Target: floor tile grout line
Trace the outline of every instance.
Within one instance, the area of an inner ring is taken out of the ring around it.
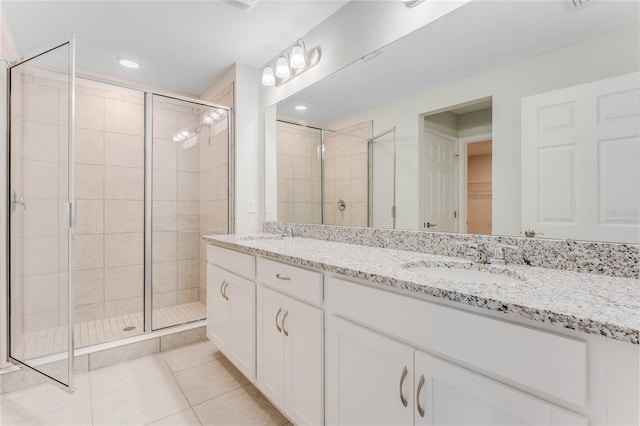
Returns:
[[[174,373],[164,357],[162,355],[162,359],[166,366],[169,370],[171,374],[182,394],[188,404],[190,409],[192,410],[196,417],[196,418],[201,425],[203,425],[202,421],[195,410],[181,385],[177,378],[176,378]],[[183,411],[185,410],[180,410]],[[176,414],[178,413],[173,413]]]

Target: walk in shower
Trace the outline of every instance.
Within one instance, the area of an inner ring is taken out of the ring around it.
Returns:
[[[230,111],[226,107],[197,100],[162,94],[104,81],[74,77],[71,42],[10,68],[10,125],[8,181],[9,205],[9,356],[32,367],[45,357],[65,359],[72,365],[73,349],[108,342],[206,318],[205,248],[201,235],[229,233],[229,199]],[[71,370],[56,368],[44,372],[64,385],[71,384]]]

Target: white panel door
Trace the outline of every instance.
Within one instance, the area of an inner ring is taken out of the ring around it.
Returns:
[[[337,352],[336,359],[338,363],[331,368],[337,368],[338,374],[334,386],[329,392],[337,394],[337,413],[331,413],[339,425],[412,425],[414,421],[413,374],[413,358],[414,348],[403,344],[367,329],[341,319],[337,319]]]
[[[256,357],[255,334],[255,283],[231,274],[229,274],[229,286],[223,293],[228,298],[229,312],[229,332],[227,356],[242,373],[251,381],[255,381],[255,361]]]
[[[524,98],[522,103],[522,229],[532,229],[546,237],[636,243],[640,241],[640,75],[636,73]]]
[[[207,336],[219,349],[223,350],[229,346],[229,323],[230,319],[229,306],[224,295],[224,291],[227,283],[226,276],[228,272],[207,263]]]
[[[587,425],[587,419],[500,383],[417,350],[415,356],[416,407],[415,425],[466,425],[485,426],[504,425]]]
[[[457,169],[458,157],[457,150],[458,142],[457,138],[431,131],[427,129],[425,133],[426,147],[426,188],[427,194],[422,194],[425,201],[425,212],[426,216],[423,221],[423,228],[433,231],[450,232],[458,232],[457,209],[458,194],[457,189]]]
[[[284,309],[284,296],[259,284],[257,291],[257,386],[268,398],[280,408],[284,410],[285,397],[284,392],[284,336],[282,328]]]
[[[290,419],[297,425],[323,425],[324,400],[323,376],[324,378],[323,343],[324,327],[322,310],[286,297],[285,302],[285,312],[282,323],[285,346],[285,410]]]

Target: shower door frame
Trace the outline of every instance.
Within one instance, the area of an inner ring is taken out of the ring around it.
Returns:
[[[18,60],[7,65],[7,88],[6,101],[7,105],[6,148],[6,242],[6,328],[7,360],[22,365],[37,373],[50,383],[69,393],[73,393],[75,388],[74,368],[75,364],[74,329],[74,297],[72,275],[72,265],[73,261],[72,250],[73,229],[76,223],[75,211],[74,170],[73,159],[75,155],[75,93],[76,71],[76,38],[73,34],[69,40],[49,48],[44,49],[28,57]],[[12,322],[11,295],[12,273],[12,224],[11,213],[16,202],[12,198],[12,142],[11,134],[12,122],[11,104],[12,80],[12,69],[68,45],[68,147],[67,199],[66,218],[68,243],[67,248],[67,290],[68,302],[67,311],[68,321],[67,342],[68,346],[66,357],[68,370],[67,374],[68,384],[63,382],[41,371],[27,362],[13,357],[12,352],[11,326]]]

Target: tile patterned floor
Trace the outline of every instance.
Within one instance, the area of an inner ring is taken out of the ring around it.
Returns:
[[[144,327],[143,313],[131,314],[78,323],[74,325],[76,348],[102,343],[142,334]],[[62,326],[25,333],[17,343],[12,355],[17,359],[26,360],[37,358],[65,351],[68,339],[68,327]],[[153,310],[153,322],[154,329],[158,329],[206,318],[206,307],[200,302],[191,303],[169,306]],[[131,325],[134,329],[127,331],[123,330]]]
[[[0,396],[0,424],[4,426],[15,425],[147,425],[288,425],[287,419],[247,381],[241,373],[208,341],[195,344],[84,373],[76,377],[77,389],[72,396],[49,384],[39,385]]]

